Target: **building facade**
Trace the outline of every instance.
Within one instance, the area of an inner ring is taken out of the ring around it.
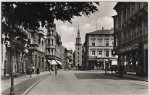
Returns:
[[[47,69],[50,65],[50,61],[54,60],[61,61],[61,56],[62,58],[61,51],[61,44],[62,46],[61,38],[58,34],[56,30],[56,25],[51,23],[48,23],[47,28],[47,34],[46,49],[46,53],[45,57],[47,61],[46,64],[47,62]]]
[[[81,41],[79,28],[78,27],[77,37],[76,38],[75,51],[75,65],[78,69],[81,68],[82,64],[82,46]]]
[[[114,8],[115,11],[116,9],[117,15],[113,16],[114,20],[114,33],[115,37],[114,50],[115,50],[117,55],[118,55],[118,62],[119,67],[122,66],[124,66],[126,72],[136,72],[137,75],[147,75],[148,73],[148,3],[146,2],[118,2]]]
[[[26,70],[27,68],[27,73],[29,73],[32,66],[33,69],[34,67],[34,73],[37,69],[38,67],[40,71],[44,71],[45,69],[44,70],[45,62],[45,53],[46,39],[44,33],[44,31],[42,30],[37,29],[39,30],[29,30],[28,36],[29,42],[30,40],[29,47],[29,57],[28,55],[29,62],[28,60],[27,65]]]
[[[8,76],[8,78],[11,74],[13,72],[15,76],[18,76],[26,73],[26,62],[27,58],[26,57],[28,52],[27,49],[26,45],[27,43],[27,31],[25,31],[22,27],[18,26],[15,26],[15,24],[13,29],[11,28],[3,22],[1,23],[2,25],[2,33],[1,38],[2,36],[1,43],[2,52],[1,68],[1,78],[4,78]]]
[[[67,66],[67,49],[63,46],[61,46],[61,56],[62,68],[66,68]]]
[[[108,68],[111,64],[110,63],[110,59],[113,64],[116,60],[117,62],[117,57],[114,55],[112,55],[112,51],[114,42],[114,34],[113,29],[109,30],[104,30],[104,28],[101,29],[103,30],[98,30],[93,32],[87,33],[86,32],[85,41],[85,47],[84,45],[85,49],[84,50],[85,54],[84,59],[85,57],[85,69],[94,69],[98,68],[105,69],[106,67],[107,64],[109,66],[107,66]]]

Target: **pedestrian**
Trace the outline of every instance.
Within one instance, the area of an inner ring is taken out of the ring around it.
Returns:
[[[30,77],[32,77],[32,67],[30,67]]]
[[[55,65],[55,77],[57,74],[57,67]]]
[[[124,67],[122,66],[120,66],[119,71],[119,75],[122,79],[123,77]]]
[[[111,65],[110,69],[112,74],[113,74],[113,67]]]
[[[37,75],[38,75],[40,71],[39,72],[39,68],[38,67],[36,71]]]

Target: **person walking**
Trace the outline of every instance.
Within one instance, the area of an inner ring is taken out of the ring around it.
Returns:
[[[124,66],[120,66],[119,71],[119,75],[122,79],[123,78]]]
[[[55,77],[57,74],[57,66],[55,66]]]
[[[38,67],[36,71],[37,75],[40,73],[40,72]]]

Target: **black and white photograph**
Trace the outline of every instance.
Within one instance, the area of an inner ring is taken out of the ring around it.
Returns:
[[[1,75],[1,95],[149,95],[149,87],[148,77],[149,73],[148,56],[148,16],[148,1],[120,1],[68,1],[34,1],[15,1],[1,0],[1,23],[0,27],[1,31],[1,46],[0,50],[1,58],[0,57],[1,63],[0,69]]]

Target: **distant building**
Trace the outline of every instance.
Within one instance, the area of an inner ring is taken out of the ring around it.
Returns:
[[[115,37],[114,50],[118,56],[118,67],[123,66],[125,67],[125,71],[130,72],[136,72],[137,75],[147,75],[148,73],[148,2],[118,2],[114,8],[115,11],[116,9],[117,15],[113,16],[114,20],[114,33]]]
[[[75,66],[79,69],[82,65],[82,46],[81,41],[79,28],[78,27],[77,37],[76,38],[75,51]]]
[[[114,33],[113,29],[109,30],[104,30],[104,28],[101,29],[103,30],[98,30],[93,32],[87,33],[86,32],[85,41],[84,47],[86,48],[84,50],[85,54],[84,59],[85,57],[85,69],[96,69],[100,68],[105,69],[107,62],[109,67],[110,67],[111,63],[115,63],[114,65],[116,64],[117,66],[117,57],[114,55],[112,55],[112,51],[114,42]]]
[[[72,50],[68,50],[67,53],[68,60],[67,61],[69,68],[72,68],[73,66],[73,51]]]
[[[63,46],[61,46],[61,56],[62,68],[65,68],[67,64],[67,49]]]

